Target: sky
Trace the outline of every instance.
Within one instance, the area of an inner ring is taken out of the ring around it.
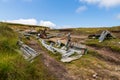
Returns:
[[[45,26],[53,28],[66,28],[85,27],[107,27],[116,26],[120,25],[120,0],[0,0],[0,21],[4,22],[19,23],[25,24],[38,25]]]

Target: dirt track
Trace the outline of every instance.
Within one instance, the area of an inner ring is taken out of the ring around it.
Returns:
[[[98,48],[90,46],[87,46],[88,49],[91,50],[98,52],[98,54],[100,54],[104,59],[104,60],[114,63],[118,65],[120,65],[120,54],[116,52],[113,52],[112,50],[104,48]],[[76,38],[79,39],[78,43],[84,42],[87,38],[87,37],[83,35],[84,36],[78,36],[74,35],[73,37],[72,35],[72,38]]]
[[[105,48],[101,49],[100,47],[100,49],[93,47],[88,46],[88,47],[90,50],[94,50],[95,51],[99,53],[97,54],[100,54],[104,59],[104,60],[114,63],[118,65],[120,65],[120,57],[119,53],[113,52],[110,50]]]
[[[36,40],[32,40],[29,42],[29,46],[36,50],[36,51],[41,53],[41,59],[45,66],[47,67],[51,74],[52,74],[57,77],[58,80],[79,80],[80,77],[75,76],[77,75],[70,74],[70,71],[66,69],[66,68],[63,64],[59,62],[48,54],[48,52],[43,49],[38,43]],[[100,49],[88,46],[87,45],[88,49],[96,51],[101,55],[102,55],[102,58],[100,58],[106,61],[104,62],[108,62],[108,64],[112,65],[112,63],[115,67],[116,63],[118,65],[120,65],[120,55],[117,53],[111,51],[107,49]],[[115,75],[115,76],[119,76],[119,73],[115,72],[112,72],[108,70],[104,70],[104,68],[102,72],[106,73],[107,74],[109,73]],[[82,41],[80,40],[78,43],[79,43]],[[99,74],[99,69],[98,72]]]
[[[41,46],[38,45],[37,41],[33,40],[35,41],[30,41],[28,45],[34,49],[38,52],[40,52],[42,57],[41,59],[44,64],[48,69],[51,73],[52,74],[55,76],[57,76],[55,77],[59,80],[73,80],[73,79],[69,74],[64,66],[59,62],[58,62],[53,58],[47,54],[47,52],[42,49]]]
[[[111,50],[104,48],[100,49],[102,48],[90,47],[92,46],[87,46],[88,49],[91,50],[98,52],[98,54],[100,54],[103,58],[105,60],[108,62],[108,61],[114,63],[118,65],[120,65],[120,57],[119,53],[115,52],[112,52]],[[86,36],[81,36],[73,35],[71,36],[73,40],[74,41],[75,41],[74,38],[77,38],[77,42],[79,45],[82,41],[84,43],[87,38]],[[67,43],[66,42],[65,38],[64,40],[60,40],[60,38],[53,38],[49,40],[53,41],[57,42],[55,41],[59,40],[63,43]],[[78,41],[78,39],[79,39],[79,40]]]

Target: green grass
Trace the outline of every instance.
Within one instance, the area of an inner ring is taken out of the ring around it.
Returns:
[[[67,31],[67,33],[70,32],[73,34],[82,35],[86,35],[87,36],[91,34],[101,34],[103,32],[101,31],[107,30],[111,32],[114,31],[120,31],[120,26],[115,26],[111,27],[107,27],[95,28],[73,28],[67,29],[70,31]],[[119,33],[112,32],[114,33],[112,34],[118,38],[120,38],[120,37]],[[63,28],[62,30],[64,31],[59,31],[59,29],[57,30],[53,30],[56,31],[61,32],[65,32]]]
[[[114,72],[113,67],[114,69],[114,65],[111,65],[107,63],[107,62],[102,59],[102,56],[97,53],[97,52],[89,50],[87,54],[82,56],[81,58],[75,61],[73,61],[69,63],[65,64],[65,66],[66,66],[68,70],[72,75],[79,76],[79,77],[81,80],[85,80],[88,79],[93,80],[93,79],[92,75],[96,73],[98,74],[99,78],[96,80],[104,80],[102,79],[108,80],[112,78],[110,77],[114,75],[108,73],[108,72],[104,72],[104,70],[110,71],[110,72]],[[120,76],[115,76],[116,78],[116,80],[118,80],[118,77]]]
[[[96,62],[100,59],[102,59],[102,56],[97,53],[97,52],[90,50],[87,52],[88,53],[84,55],[79,59],[75,61],[72,61],[71,64],[76,64],[78,67],[83,67],[84,66],[86,68],[94,68],[94,66],[90,64],[93,64],[92,61],[94,62],[95,61]],[[79,62],[81,63],[77,64],[75,63]],[[81,61],[82,62],[80,62],[80,61]]]
[[[19,50],[19,48],[16,44],[18,39],[17,35],[18,34],[13,31],[13,30],[9,28],[7,24],[0,24],[0,80],[55,80],[55,78],[52,74],[51,75],[49,71],[45,66],[40,59],[41,57],[42,56],[38,56],[38,58],[32,63],[29,62],[25,60],[22,56],[18,53],[22,51]]]
[[[100,43],[99,42],[97,39],[90,39],[86,41],[85,44],[89,46],[92,46],[98,48],[96,47],[101,48],[107,48],[111,50],[119,53],[120,51],[120,43],[119,45],[120,39],[114,39],[106,40]]]

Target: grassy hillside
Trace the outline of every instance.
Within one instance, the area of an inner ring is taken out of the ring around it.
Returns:
[[[96,47],[101,48],[108,48],[110,50],[120,53],[120,43],[119,45],[120,39],[116,39],[106,40],[104,42],[100,43],[98,41],[100,40],[96,39],[90,39],[85,41],[87,42],[85,44],[89,46],[95,47],[98,48]]]
[[[119,36],[120,32],[120,26],[115,26],[111,27],[107,27],[95,28],[76,28],[62,29],[56,29],[51,31],[65,32],[67,33],[70,32],[73,34],[84,35],[96,34],[100,34],[103,30],[108,30],[114,34],[116,36],[120,38],[120,34]]]
[[[20,55],[18,54],[20,53],[19,49],[16,44],[17,40],[17,33],[16,33],[5,24],[0,24],[0,80],[53,80],[55,79],[54,76],[52,76],[44,65],[40,60],[40,56],[32,63],[30,63],[23,59],[24,58]]]
[[[70,74],[77,78],[74,79],[77,80],[109,80],[120,80],[120,72],[118,71],[120,67],[119,64],[119,60],[120,46],[119,41],[120,43],[120,26],[115,26],[117,27],[99,28],[79,28],[67,29],[63,29],[53,30],[53,32],[62,34],[71,32],[72,34],[72,41],[78,43],[78,44],[80,43],[85,44],[88,48],[88,52],[87,54],[82,56],[80,59],[73,61],[69,63],[66,63],[64,64],[67,68]],[[109,39],[104,41],[100,43],[98,39],[89,39],[87,36],[91,34],[99,34],[104,30],[108,30],[117,38],[115,39]],[[97,76],[95,79],[94,75],[98,75]],[[57,58],[57,57],[59,56],[54,57]]]
[[[116,37],[120,38],[120,34],[119,36],[120,32],[120,26],[113,26],[115,27],[110,27],[96,28],[79,28],[73,29],[73,32],[77,34],[85,34],[83,35],[87,34],[85,35],[96,34],[100,34],[103,30],[107,30],[114,34]]]
[[[22,24],[12,23],[0,22],[0,24],[5,24],[11,28],[15,30],[25,30],[29,29],[29,30],[31,29],[40,30],[38,29],[42,30],[46,28],[49,30],[51,28],[44,26],[32,25],[28,25]]]
[[[14,30],[20,29],[21,30],[30,29],[34,27],[27,25],[13,24],[0,23],[0,80],[56,80],[55,76],[49,71],[51,68],[48,69],[45,65],[45,64],[40,60],[44,58],[41,55],[36,58],[33,63],[30,63],[25,60],[24,59],[20,54],[21,52],[17,46],[16,44],[18,39],[18,34],[11,29],[12,28],[14,28]],[[109,57],[103,55],[98,52],[94,50],[89,49],[88,53],[82,57],[78,60],[74,61],[70,63],[60,63],[63,64],[67,69],[69,74],[76,78],[74,79],[77,80],[81,78],[83,80],[89,79],[92,80],[95,78],[93,76],[95,74],[97,74],[97,79],[96,77],[95,79],[100,80],[118,80],[120,79],[119,70],[119,66],[117,63],[113,62],[111,64],[111,57],[109,60]],[[84,44],[89,45],[87,46],[95,47],[101,50],[103,50],[103,48],[107,49],[109,51],[115,52],[117,56],[120,51],[120,45],[118,44],[120,41],[120,31],[120,27],[118,26],[119,27],[105,28],[82,28],[59,30],[51,30],[50,32],[58,33],[62,33],[61,34],[70,32],[74,35],[78,36],[88,36],[89,34],[93,34],[100,33],[104,30],[106,30],[106,29],[110,31],[117,37],[116,39],[106,40],[104,42],[100,43],[99,44],[98,39],[89,39],[86,37],[84,41]],[[50,56],[58,60],[59,62],[60,56],[61,55],[55,54],[57,55],[50,54]],[[83,39],[76,38],[77,42],[81,41]],[[40,29],[40,27],[35,27],[33,28],[37,30]],[[46,51],[46,53],[50,53],[51,52],[47,52],[47,50],[43,48],[42,50]],[[29,40],[34,42],[33,38]],[[37,45],[36,48],[38,48]],[[42,26],[41,28],[42,29]]]

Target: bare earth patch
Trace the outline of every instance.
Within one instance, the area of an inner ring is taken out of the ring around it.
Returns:
[[[44,64],[48,69],[51,73],[52,74],[56,76],[58,80],[73,80],[73,79],[69,74],[67,71],[67,70],[64,66],[64,65],[57,61],[49,55],[48,55],[47,51],[45,51],[40,47],[42,46],[38,46],[40,45],[36,42],[38,41],[33,40],[35,41],[30,41],[28,45],[34,49],[38,52],[42,53],[41,54],[41,58],[42,56],[41,60],[42,60]]]

